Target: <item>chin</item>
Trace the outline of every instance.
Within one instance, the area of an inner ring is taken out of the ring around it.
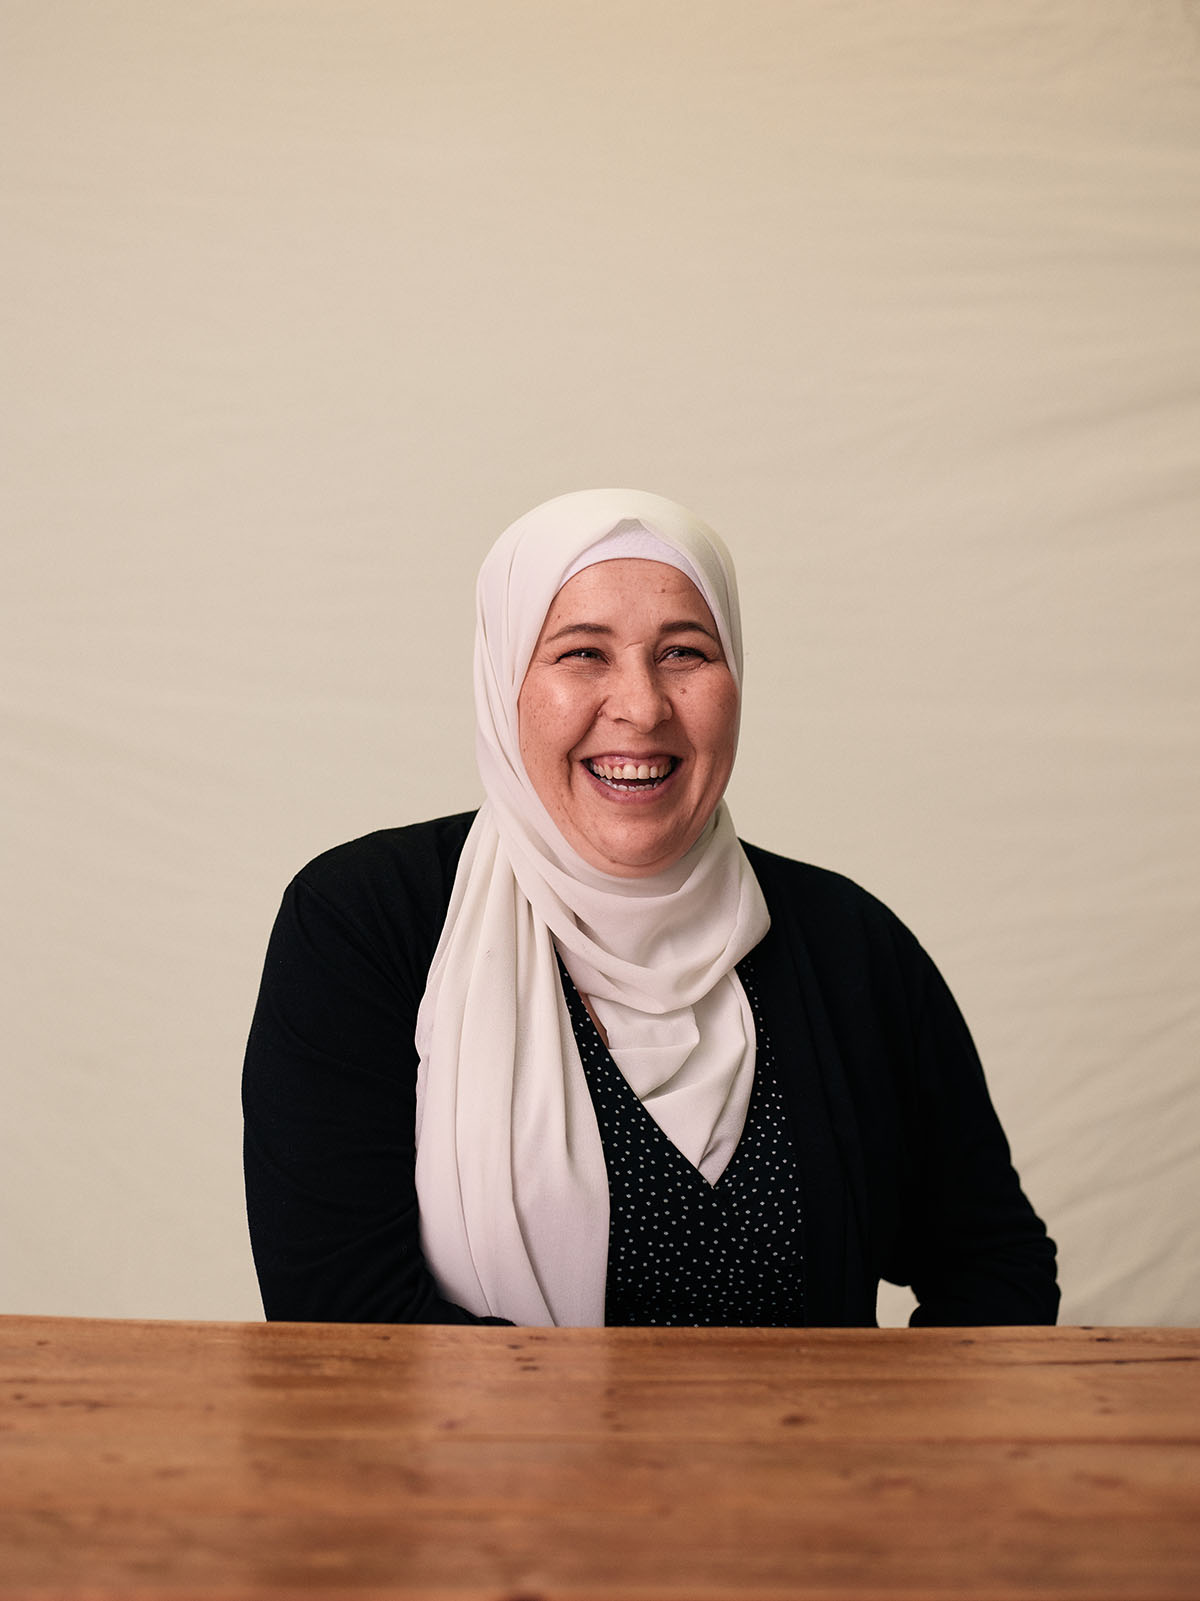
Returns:
[[[614,876],[634,878],[652,876],[675,865],[690,848],[691,841],[659,840],[652,843],[635,843],[631,841],[602,841],[577,839],[573,844],[578,853],[593,866]]]

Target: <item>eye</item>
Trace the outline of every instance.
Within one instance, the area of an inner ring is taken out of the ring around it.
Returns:
[[[555,658],[557,662],[575,661],[592,662],[598,662],[604,659],[601,651],[595,647],[586,647],[580,646],[564,652]]]
[[[696,647],[683,645],[676,645],[668,648],[663,654],[662,660],[667,663],[676,663],[682,665],[692,665],[712,660],[703,650]]]

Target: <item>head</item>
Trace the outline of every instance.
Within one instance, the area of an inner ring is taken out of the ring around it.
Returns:
[[[699,520],[667,500],[634,492],[604,491],[565,496],[538,508],[507,531],[485,562],[480,576],[477,663],[480,767],[493,799],[499,785],[510,807],[541,806],[567,845],[591,868],[631,880],[659,874],[680,861],[703,836],[728,782],[736,748],[741,660],[735,579],[725,547]]]

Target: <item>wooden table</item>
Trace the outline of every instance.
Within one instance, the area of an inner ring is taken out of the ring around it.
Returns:
[[[1179,1329],[906,1331],[558,1330],[124,1322],[0,1317],[0,1594],[6,1597],[235,1597],[292,1595],[625,1601],[793,1598],[1187,1598],[1200,1598],[1200,1331]]]

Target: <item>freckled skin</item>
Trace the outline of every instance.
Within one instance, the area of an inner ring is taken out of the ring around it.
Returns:
[[[720,800],[730,776],[737,739],[738,693],[706,602],[685,574],[663,563],[619,558],[584,569],[565,585],[551,604],[524,680],[518,702],[520,749],[529,780],[567,841],[590,865],[616,876],[643,878],[673,865],[694,845]],[[589,758],[613,761],[622,757],[639,763],[674,757],[675,769],[655,788],[614,790],[585,766]]]

